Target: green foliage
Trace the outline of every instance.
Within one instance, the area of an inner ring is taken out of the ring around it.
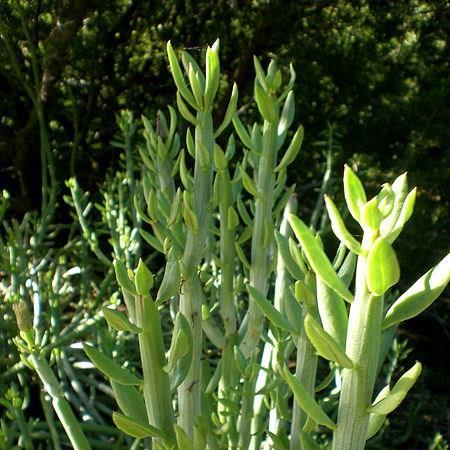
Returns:
[[[344,349],[347,331],[347,302],[352,300],[355,253],[364,257],[355,227],[328,196],[326,203],[333,231],[342,243],[333,261],[328,259],[329,237],[323,195],[334,190],[334,169],[349,159],[366,186],[368,199],[381,180],[406,169],[420,190],[408,193],[404,175],[369,201],[348,168],[345,194],[351,214],[366,232],[380,230],[382,238],[370,256],[369,289],[379,296],[399,280],[396,250],[405,280],[383,323],[382,345],[388,350],[396,325],[422,312],[441,294],[448,280],[448,257],[405,290],[438,256],[426,250],[432,245],[443,251],[448,245],[448,201],[445,190],[448,173],[445,44],[445,3],[413,0],[392,5],[345,2],[226,2],[161,2],[155,6],[140,1],[62,2],[8,0],[0,6],[1,107],[0,162],[4,191],[0,197],[0,218],[3,222],[0,242],[1,294],[0,358],[1,448],[112,448],[148,448],[150,435],[158,448],[204,448],[218,443],[259,450],[266,429],[275,448],[325,448],[332,437],[305,414],[304,405],[318,421],[335,416],[343,368],[354,365]],[[400,385],[381,391],[375,402],[383,414],[370,414],[370,446],[401,445],[410,438],[422,406],[415,393],[388,419],[407,431],[383,436],[386,415],[406,392],[404,378],[396,375]],[[297,182],[302,218],[312,211],[311,223],[321,236],[315,237],[302,222],[296,226],[307,248],[300,251],[281,212],[292,212],[290,181]],[[203,416],[197,416],[188,400],[181,426],[173,425],[171,397],[178,388],[178,399],[200,392]],[[94,342],[91,354],[110,381],[110,388],[81,351],[78,340]],[[168,66],[178,82],[177,105],[184,123],[169,106],[170,121],[158,110],[175,101]],[[178,311],[179,298],[195,299],[195,308]],[[280,156],[261,170],[261,163],[275,147]],[[143,118],[143,128],[130,111],[158,117],[155,122]],[[295,375],[280,370],[297,355]],[[445,439],[437,435],[429,448],[446,449]],[[254,61],[257,80],[249,76],[253,52],[263,56]],[[290,376],[296,380],[293,406],[290,412]],[[429,426],[420,441],[428,446],[434,431]],[[165,42],[172,40],[171,64],[165,58]],[[221,65],[216,44],[203,55],[219,34],[221,41]],[[416,202],[414,227],[405,226]],[[240,142],[228,139],[232,123]],[[291,90],[296,68],[298,76],[295,98]],[[44,387],[36,414],[36,390]],[[304,126],[290,127],[296,119],[299,111]],[[326,174],[319,183],[325,154]],[[197,175],[209,171],[207,184]],[[133,375],[144,369],[144,382]],[[199,250],[209,233],[205,254]],[[205,224],[211,207],[214,220]],[[318,358],[316,352],[333,362],[329,364]],[[412,411],[405,426],[404,411]],[[202,316],[200,328],[193,318]]]

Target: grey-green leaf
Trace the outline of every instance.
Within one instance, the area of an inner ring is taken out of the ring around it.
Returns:
[[[320,317],[322,323],[325,331],[331,335],[343,348],[345,348],[348,322],[347,310],[344,302],[337,293],[328,287],[321,279],[316,279],[317,289],[317,304]]]
[[[133,385],[138,386],[142,385],[143,381],[122,367],[103,353],[89,345],[85,344],[83,347],[86,354],[98,369],[108,377],[121,384],[126,385]]]
[[[339,277],[333,268],[331,263],[313,234],[309,229],[306,224],[297,217],[291,214],[289,217],[290,224],[295,234],[301,245],[310,265],[318,277],[326,284],[343,298],[349,302],[353,302],[353,296],[344,283]]]
[[[169,258],[166,264],[164,275],[160,286],[158,291],[157,298],[157,302],[158,304],[170,298],[178,293],[180,288],[181,276],[180,266],[179,262],[176,258],[169,255]]]
[[[408,319],[415,317],[423,311],[435,301],[443,291],[450,281],[450,254],[448,254],[438,265],[428,271],[418,280],[403,294],[399,297],[389,309],[383,322],[383,329],[388,328]]]
[[[329,196],[325,195],[325,200],[326,206],[331,223],[332,230],[338,239],[351,251],[359,255],[363,253],[361,249],[361,244],[351,235],[346,226],[336,206]]]
[[[165,437],[165,433],[161,430],[147,423],[139,421],[128,416],[115,412],[113,412],[112,418],[114,423],[120,430],[129,435],[136,438],[141,439],[148,437],[157,437],[155,438]]]
[[[136,295],[136,291],[135,287],[133,283],[130,279],[128,275],[127,269],[124,263],[116,259],[114,263],[115,272],[117,281],[121,288],[133,295]]]
[[[307,314],[304,321],[306,334],[319,355],[331,361],[337,362],[342,367],[350,369],[354,367],[354,364],[346,354],[344,348],[328,333],[320,325],[310,314]]]
[[[416,362],[414,366],[406,372],[404,373],[391,390],[385,397],[368,408],[368,412],[373,413],[386,415],[395,410],[406,396],[408,392],[414,385],[421,373],[422,367],[420,362]]]
[[[265,298],[265,296],[252,286],[248,285],[247,289],[251,297],[267,319],[275,326],[286,331],[293,332],[297,332],[294,328],[286,318],[273,306],[271,302]]]
[[[297,130],[293,137],[291,142],[282,159],[278,166],[274,169],[277,172],[281,171],[294,161],[298,154],[301,148],[303,142],[304,134],[304,128],[300,125]]]
[[[137,420],[139,420],[143,417],[146,417],[146,409],[142,394],[134,385],[123,385],[111,379],[110,383],[113,390],[115,400],[120,409],[125,415]]]
[[[286,366],[283,369],[283,374],[294,395],[295,400],[301,408],[304,411],[317,423],[323,425],[332,430],[336,429],[336,425],[322,409],[311,395],[307,391],[296,377],[292,374]]]
[[[135,273],[135,286],[137,293],[144,296],[149,295],[149,292],[153,285],[153,275],[142,260],[139,260],[138,266]]]
[[[138,334],[142,332],[142,329],[131,322],[125,315],[114,309],[104,307],[102,310],[105,319],[111,327],[118,331],[126,331],[131,333]]]

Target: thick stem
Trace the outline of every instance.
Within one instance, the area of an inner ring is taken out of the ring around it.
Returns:
[[[264,121],[263,142],[257,177],[257,188],[258,194],[255,205],[255,216],[253,228],[251,254],[250,285],[265,295],[267,295],[269,275],[269,259],[271,242],[267,242],[266,236],[272,221],[273,194],[275,178],[274,171],[276,160],[276,144],[277,122],[270,122]],[[263,315],[256,304],[251,299],[245,322],[246,329],[240,347],[245,357],[249,357],[255,350],[259,342],[263,319]]]
[[[283,300],[286,294],[290,279],[283,258],[279,252],[277,259],[274,300],[274,305],[277,310],[283,312]],[[254,415],[252,422],[251,431],[253,435],[250,445],[250,450],[259,450],[261,447],[262,434],[257,432],[260,431],[266,416],[266,409],[264,403],[264,396],[255,396],[254,405]],[[276,372],[278,364],[278,360],[277,349],[269,342],[265,342],[261,364],[262,367],[271,367]],[[280,228],[280,233],[286,237],[290,234],[290,227],[286,218],[296,209],[296,202],[294,197],[291,197],[286,206]],[[278,416],[277,408],[270,409],[269,431],[277,435],[280,420]],[[264,387],[267,382],[268,376],[268,372],[263,370],[259,372],[256,385],[256,392]],[[274,339],[273,335],[269,330],[269,338]]]
[[[315,386],[318,358],[314,348],[307,337],[304,327],[303,326],[297,342],[297,353],[296,370],[295,375],[308,392],[314,397],[315,393]],[[300,432],[306,423],[308,416],[299,406],[294,400],[293,409],[293,414],[291,426],[291,433],[290,450],[297,450],[301,448],[300,443]],[[309,311],[306,305],[304,305],[302,315],[302,323],[307,313],[312,314],[316,317],[318,316],[317,310]]]
[[[211,215],[212,165],[214,142],[212,118],[211,112],[198,112],[195,134],[195,141],[196,153],[194,175],[194,210],[198,223],[198,230],[188,230],[185,248],[181,263],[183,281],[183,286],[180,298],[180,310],[189,322],[193,337],[193,357],[191,367],[186,378],[178,390],[179,413],[178,424],[182,427],[189,437],[193,437],[195,417],[201,413],[201,375],[202,337],[201,309],[203,294],[201,284],[197,274],[197,268],[203,258],[208,235]],[[205,167],[205,156],[201,157],[201,152],[206,150],[208,160]]]
[[[355,298],[350,310],[347,338],[346,353],[355,364],[355,368],[343,370],[342,388],[339,403],[337,427],[334,433],[332,450],[363,450],[367,439],[367,431],[369,415],[365,410],[370,406],[377,372],[381,334],[381,327],[383,307],[383,298],[371,295],[367,288],[365,279],[366,269],[366,256],[359,256],[357,265]],[[374,236],[365,232],[362,245],[364,250],[368,250],[373,242]]]
[[[138,295],[136,298],[136,325],[144,329],[139,335],[139,343],[144,383],[143,390],[147,413],[149,423],[166,432],[168,436],[174,437],[173,425],[174,421],[171,396],[170,391],[169,378],[167,374],[163,369],[166,362],[161,324],[157,309],[152,299],[148,296],[142,296]]]
[[[52,404],[59,419],[74,449],[75,450],[91,450],[91,447],[84,434],[69,404],[65,398],[62,390],[52,370],[46,361],[34,353],[31,353],[30,359],[43,384],[46,391],[52,398]]]
[[[228,169],[218,172],[219,194],[220,232],[220,253],[221,267],[220,300],[220,312],[224,325],[226,337],[236,332],[236,317],[233,294],[234,269],[235,263],[235,231],[229,227],[228,214],[229,209],[232,205],[231,192],[231,184]]]

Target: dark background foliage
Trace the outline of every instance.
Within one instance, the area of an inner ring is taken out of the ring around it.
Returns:
[[[42,182],[53,188],[58,202],[55,220],[67,221],[69,216],[60,198],[65,191],[64,181],[75,173],[84,189],[93,190],[118,163],[119,151],[110,143],[117,130],[115,115],[124,108],[153,117],[156,111],[174,102],[174,89],[165,55],[165,44],[170,38],[177,49],[185,48],[198,57],[206,45],[220,37],[223,74],[221,89],[223,101],[217,105],[218,116],[224,113],[231,82],[236,81],[239,87],[242,113],[251,117],[255,111],[251,101],[254,53],[266,63],[271,56],[286,68],[291,61],[297,73],[295,89],[297,118],[305,126],[306,134],[301,156],[291,170],[291,181],[297,183],[303,215],[309,215],[325,167],[321,133],[332,122],[338,131],[339,144],[334,151],[333,188],[338,196],[344,161],[352,163],[370,190],[407,170],[411,184],[420,187],[414,216],[399,243],[405,285],[444,255],[450,246],[450,225],[449,78],[447,30],[450,19],[450,10],[446,0],[348,1],[217,0],[182,0],[151,2],[144,0],[72,0],[1,0],[0,8],[0,187],[10,191],[12,211],[19,219],[25,212],[41,208]],[[418,429],[431,437],[433,430],[450,430],[448,371],[449,313],[448,294],[425,315],[411,322],[402,332],[417,349],[414,355],[423,359],[432,372],[426,376],[427,386],[411,406],[419,405]],[[410,447],[421,439],[411,433],[403,445]],[[432,413],[435,406],[436,415],[426,422],[420,408]],[[400,427],[410,419],[399,417]]]

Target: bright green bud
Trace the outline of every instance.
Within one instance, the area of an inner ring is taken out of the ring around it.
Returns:
[[[153,285],[153,275],[142,260],[139,260],[139,263],[135,273],[135,287],[138,294],[145,296],[149,294],[149,292]]]

